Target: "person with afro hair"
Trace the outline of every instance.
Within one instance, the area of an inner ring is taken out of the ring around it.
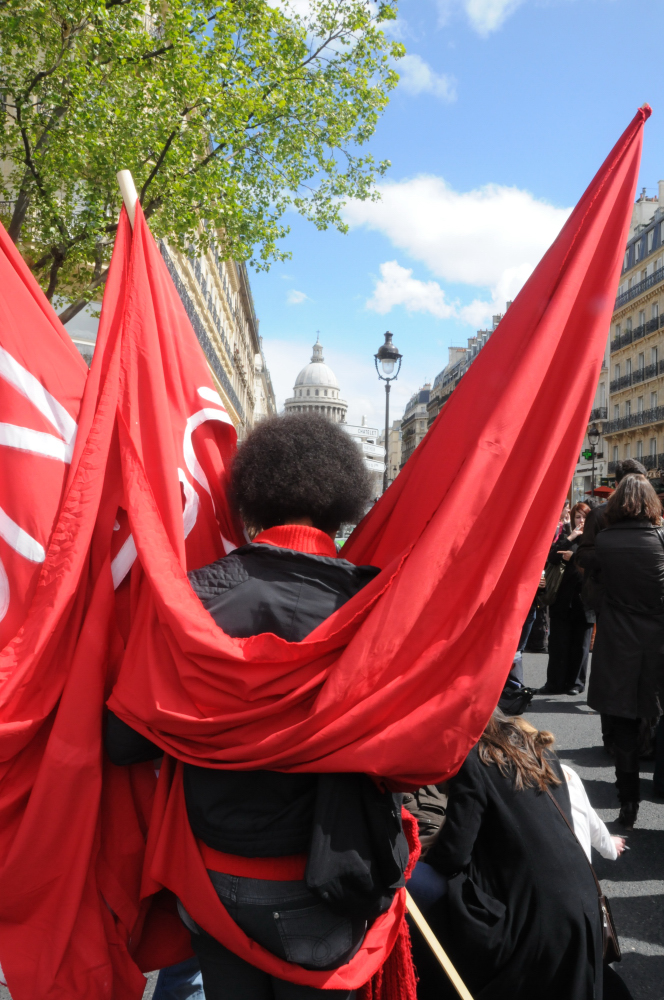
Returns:
[[[401,824],[401,796],[380,790],[366,775],[230,771],[184,763],[184,788],[188,817],[215,890],[237,925],[252,939],[281,958],[312,969],[335,969],[355,955],[371,922],[389,907],[395,892],[402,885],[408,850]],[[217,624],[231,637],[246,637],[269,632],[291,642],[299,642],[379,574],[377,567],[354,565],[338,556],[333,538],[342,524],[355,523],[370,505],[371,482],[358,445],[337,425],[316,414],[291,414],[263,420],[239,447],[231,467],[229,497],[245,523],[251,541],[210,565],[189,573],[190,584]],[[206,1000],[352,1000],[354,991],[312,989],[273,977],[235,955],[207,933],[180,907],[201,967]],[[109,712],[105,746],[114,764],[128,764],[157,757],[160,749]]]

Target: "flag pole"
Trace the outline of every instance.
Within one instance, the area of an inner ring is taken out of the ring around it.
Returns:
[[[408,891],[406,891],[406,903],[408,912],[446,974],[459,996],[464,1000],[474,1000],[450,959],[431,929],[428,923]]]
[[[120,189],[127,212],[132,229],[134,225],[136,203],[138,202],[138,195],[131,171],[124,169],[117,172],[116,176]]]

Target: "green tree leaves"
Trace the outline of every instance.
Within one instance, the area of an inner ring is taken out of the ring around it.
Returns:
[[[371,136],[398,78],[393,66],[404,50],[381,30],[396,14],[396,0],[375,3],[353,0],[220,0],[0,0],[0,157],[3,161],[3,220],[50,296],[56,293],[72,303],[65,316],[70,319],[104,281],[121,203],[114,173],[121,168],[131,169],[154,234],[195,252],[221,240],[224,255],[265,267],[285,255],[278,244],[286,232],[283,215],[291,204],[317,226],[344,228],[340,212],[346,198],[375,198],[374,180],[388,168],[360,149]]]

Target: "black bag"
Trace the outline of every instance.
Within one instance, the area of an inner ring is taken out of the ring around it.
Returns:
[[[554,604],[562,581],[566,566],[565,562],[561,560],[562,561],[554,563],[548,561],[544,570],[546,581],[544,589],[539,592],[538,596],[542,604],[550,606]]]
[[[380,790],[368,776],[358,773],[318,774],[311,838],[305,874],[306,885],[336,912],[371,921],[389,908],[397,889],[405,885],[404,873],[409,859],[409,851],[401,820],[402,795]]]
[[[587,861],[594,879],[598,895],[598,900],[602,930],[602,942],[603,960],[605,964],[609,964],[621,961],[621,953],[618,936],[616,932],[609,901],[602,891],[601,886],[593,867],[580,843],[579,845]],[[574,830],[563,810],[547,787],[547,794],[560,813],[569,829],[578,841]]]

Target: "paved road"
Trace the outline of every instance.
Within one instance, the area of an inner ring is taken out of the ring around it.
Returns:
[[[644,762],[641,771],[643,800],[636,828],[629,836],[630,850],[614,863],[595,856],[596,870],[611,901],[624,955],[618,970],[624,977],[635,1000],[664,1000],[664,801],[653,799],[651,778],[652,765]],[[585,698],[536,696],[527,715],[538,728],[551,730],[555,734],[559,756],[577,771],[584,781],[590,800],[612,832],[621,832],[615,823],[618,811],[612,763],[602,748],[599,718],[585,703]],[[539,688],[545,681],[547,656],[526,653],[524,660],[526,684]],[[156,976],[148,978],[144,1000],[151,998]],[[10,1000],[8,992],[0,987],[0,1000]]]
[[[608,861],[595,854],[594,865],[611,903],[624,957],[617,969],[626,981],[635,1000],[664,1000],[664,800],[653,797],[651,762],[642,762],[641,771],[643,798],[635,830],[628,837],[629,851],[615,862]],[[558,755],[581,775],[591,802],[612,833],[622,832],[616,823],[618,807],[612,761],[602,748],[599,716],[586,705],[585,696],[536,696],[526,716],[538,728],[551,730],[556,738]],[[525,654],[524,659],[525,683],[534,687],[541,687],[545,680],[547,656],[542,654]]]

